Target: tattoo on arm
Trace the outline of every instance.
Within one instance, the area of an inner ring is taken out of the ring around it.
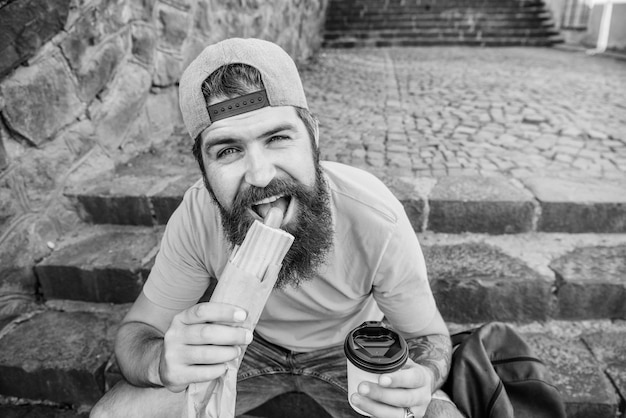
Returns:
[[[434,378],[432,390],[433,392],[442,386],[446,379],[450,369],[452,348],[450,338],[445,335],[436,334],[419,337],[411,338],[407,340],[410,352],[410,357],[414,362],[426,367],[433,372]]]

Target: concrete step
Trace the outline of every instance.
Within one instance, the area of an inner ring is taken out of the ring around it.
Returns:
[[[328,12],[341,11],[348,13],[352,11],[375,13],[376,11],[383,13],[387,11],[405,11],[413,13],[426,12],[430,12],[442,10],[454,10],[458,9],[463,10],[510,10],[543,7],[544,3],[540,1],[519,2],[515,1],[452,1],[412,2],[353,1],[330,1]]]
[[[324,41],[322,45],[325,48],[361,48],[384,47],[451,46],[468,46],[491,47],[512,47],[516,46],[535,47],[548,47],[565,42],[561,36],[548,39],[539,38],[535,39],[531,38],[510,38],[494,37],[477,39],[460,37],[450,38],[443,38],[421,37],[413,36],[409,37],[386,39],[380,39],[358,40],[353,38]]]
[[[0,330],[0,394],[10,399],[3,399],[4,406],[0,408],[0,415],[13,408],[17,414],[21,409],[19,402],[10,402],[13,398],[46,401],[61,405],[88,406],[92,405],[103,395],[105,388],[105,368],[112,354],[114,340],[118,325],[129,305],[114,306],[63,303],[55,305],[43,306],[41,310],[32,312],[17,318]]]
[[[472,27],[460,28],[439,27],[441,28],[415,28],[411,29],[399,28],[382,28],[366,30],[358,30],[328,31],[324,33],[324,41],[355,39],[360,40],[384,40],[388,39],[417,37],[426,38],[455,38],[459,39],[476,38],[476,39],[491,38],[541,38],[557,35],[558,31],[548,27],[506,28]]]
[[[555,23],[552,19],[531,19],[481,20],[456,19],[452,20],[444,19],[433,19],[431,20],[407,20],[371,22],[365,21],[344,21],[332,23],[327,22],[324,34],[328,33],[339,32],[349,30],[375,30],[394,29],[403,30],[413,29],[452,28],[458,29],[471,28],[484,28],[495,29],[504,28],[513,29],[522,28],[553,27]]]
[[[85,416],[91,405],[120,378],[111,351],[117,326],[128,305],[113,307],[104,305],[57,302],[43,306],[41,310],[20,317],[0,330],[0,416],[37,417],[49,416],[68,417]],[[626,323],[622,321],[605,321],[553,321],[524,324],[511,323],[548,366],[555,383],[563,395],[569,417],[615,418],[626,394],[626,354],[623,342],[626,338]],[[309,399],[300,394],[286,394],[246,414],[255,417],[282,417],[295,411],[302,411],[302,417],[325,417]],[[450,323],[449,327],[452,332],[468,329],[478,324]]]
[[[369,21],[394,20],[402,21],[411,20],[416,21],[435,20],[439,19],[446,20],[466,19],[471,18],[477,20],[485,20],[534,19],[545,14],[549,14],[549,10],[545,7],[527,7],[523,8],[507,7],[477,8],[432,9],[428,10],[418,9],[413,10],[405,7],[398,7],[393,9],[375,9],[371,10],[347,9],[329,9],[327,16],[327,22],[331,23],[345,21]]]
[[[416,231],[427,231],[453,233],[472,232],[497,234],[533,232],[604,233],[626,233],[626,185],[618,182],[591,180],[572,180],[531,176],[521,181],[500,177],[448,177],[437,178],[401,178],[391,177],[382,179],[403,203]],[[200,178],[199,168],[187,150],[173,156],[171,152],[165,151],[144,154],[118,169],[110,178],[71,186],[64,192],[74,203],[85,221],[98,224],[148,225],[164,225],[182,198],[184,191]]]
[[[439,2],[421,1],[396,1],[376,2],[368,0],[355,0],[340,2],[332,1],[328,6],[323,47],[334,48],[404,46],[447,45],[500,46],[550,46],[564,41],[558,35],[553,23],[549,25],[551,30],[531,30],[531,28],[541,29],[549,26],[545,22],[552,22],[552,15],[542,1],[524,2],[487,2],[443,1]],[[500,25],[504,24],[508,27],[505,31],[488,30],[475,30],[475,24],[490,25],[491,21]],[[469,25],[472,30],[461,32],[453,29],[460,25]],[[426,28],[443,27],[449,28],[450,32],[443,30],[423,30],[422,26]],[[518,31],[520,23],[524,22],[525,31]],[[392,29],[400,30],[393,34]]]
[[[418,235],[423,251],[432,288],[440,310],[445,320],[455,322],[515,321],[520,322],[544,321],[549,320],[626,319],[626,234],[555,234],[535,233],[510,235],[458,234],[444,234],[424,233]]]
[[[163,228],[110,225],[85,225],[64,238],[56,244],[53,252],[35,267],[35,273],[38,278],[41,292],[46,299],[64,299],[106,303],[126,303],[133,302],[141,291],[143,284],[147,278],[160,244]]]
[[[427,265],[432,288],[444,318],[451,321],[517,321],[524,322],[553,319],[578,319],[626,318],[626,234],[570,234],[534,233],[503,235],[477,234],[447,234],[426,232],[419,235]],[[158,249],[162,228],[98,225],[85,227],[58,244],[53,253],[35,267],[43,296],[45,300],[66,299],[105,303],[129,303],[137,297],[153,263],[153,258]]]

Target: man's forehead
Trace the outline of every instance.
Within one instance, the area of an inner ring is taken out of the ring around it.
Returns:
[[[300,130],[305,128],[303,123],[292,106],[271,107],[269,106],[221,119],[213,123],[202,132],[201,136],[204,142],[211,141],[218,139],[229,138],[235,139],[239,137],[250,136],[261,136],[286,130]]]

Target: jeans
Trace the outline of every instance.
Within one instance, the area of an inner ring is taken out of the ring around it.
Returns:
[[[272,344],[255,333],[253,341],[248,347],[238,372],[236,416],[243,414],[282,394],[290,392],[301,392],[306,394],[318,403],[332,418],[348,418],[363,417],[351,408],[347,398],[347,360],[341,345],[311,352],[293,352],[282,347]],[[427,417],[461,417],[461,415],[445,393],[439,390],[433,394],[433,400],[427,412]]]
[[[248,346],[238,373],[236,416],[245,413],[264,403],[270,399],[287,392],[301,392],[307,394],[334,418],[362,417],[351,408],[347,398],[347,379],[346,358],[341,345],[311,352],[294,352],[270,343],[255,333],[253,342]]]

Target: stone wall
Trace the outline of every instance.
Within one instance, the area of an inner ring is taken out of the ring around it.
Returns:
[[[0,0],[0,319],[30,309],[36,301],[37,282],[31,267],[52,250],[57,240],[80,223],[76,210],[63,196],[63,190],[71,183],[110,175],[116,164],[124,162],[137,153],[166,139],[181,122],[177,99],[177,85],[181,72],[206,44],[232,36],[257,37],[274,41],[282,46],[300,63],[310,57],[320,45],[327,0]]]

